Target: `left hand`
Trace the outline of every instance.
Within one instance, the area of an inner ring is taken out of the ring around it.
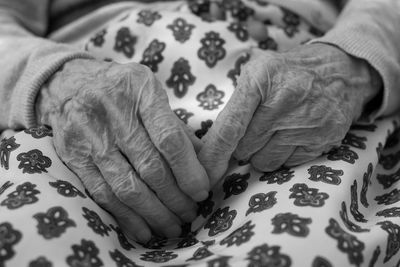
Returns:
[[[353,57],[333,46],[325,44],[312,44],[302,46],[285,53],[266,52],[254,49],[250,62],[243,66],[236,90],[227,104],[203,139],[205,143],[198,156],[201,162],[206,169],[213,185],[223,175],[227,168],[229,160],[233,154],[236,159],[248,161],[259,171],[272,171],[284,165],[289,166],[298,165],[311,160],[339,145],[353,122],[360,118],[365,105],[378,93],[381,86],[380,76],[371,68],[367,62]]]

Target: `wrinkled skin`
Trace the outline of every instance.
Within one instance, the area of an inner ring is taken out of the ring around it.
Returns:
[[[182,222],[191,222],[196,216],[196,201],[204,200],[208,196],[209,186],[207,174],[197,159],[195,150],[185,128],[169,107],[166,93],[148,68],[138,64],[125,64],[109,63],[92,60],[72,60],[64,65],[63,69],[57,72],[41,91],[37,101],[37,110],[40,123],[51,125],[54,135],[54,145],[59,156],[81,180],[96,202],[113,214],[130,238],[143,242],[148,241],[153,233],[168,237],[175,237],[180,235]]]
[[[359,119],[364,107],[380,91],[381,81],[379,75],[366,62],[347,55],[336,47],[324,44],[312,44],[301,46],[286,53],[264,52],[254,48],[251,59],[242,69],[235,92],[208,132],[203,138],[205,144],[198,155],[201,162],[205,167],[213,185],[227,170],[228,162],[232,155],[238,160],[249,161],[258,171],[272,171],[282,166],[292,166],[301,164],[316,158],[323,153],[340,144],[351,124]]]

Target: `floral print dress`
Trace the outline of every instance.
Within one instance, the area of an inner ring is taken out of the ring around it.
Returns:
[[[2,138],[0,146],[0,266],[68,266],[72,267],[85,266],[95,267],[106,266],[128,267],[147,266],[205,266],[209,267],[238,266],[272,266],[277,267],[300,266],[400,266],[400,119],[393,116],[370,125],[354,125],[339,147],[311,162],[294,168],[283,168],[273,172],[259,173],[249,165],[233,161],[224,177],[214,188],[207,199],[199,204],[198,217],[191,225],[186,225],[182,237],[171,240],[155,237],[145,245],[127,239],[112,216],[96,204],[78,179],[59,159],[52,144],[52,131],[44,126],[30,129]],[[298,15],[308,13],[260,0],[225,0],[221,2],[226,19],[222,21],[211,21],[206,15],[210,4],[205,0],[184,2],[177,10],[152,9],[150,5],[129,10],[94,31],[90,37],[82,41],[82,47],[102,59],[120,62],[138,62],[151,68],[167,91],[172,109],[181,120],[195,129],[198,137],[204,136],[234,90],[241,66],[249,60],[249,48],[283,51],[323,34],[323,29],[312,23],[312,19]],[[263,21],[268,30],[268,36],[261,42],[251,38],[243,22],[252,16]]]

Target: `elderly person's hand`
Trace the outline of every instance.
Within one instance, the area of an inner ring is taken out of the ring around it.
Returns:
[[[272,171],[284,165],[289,166],[298,165],[311,160],[340,144],[351,124],[359,118],[366,104],[379,92],[381,81],[378,73],[370,67],[367,62],[349,56],[336,47],[324,44],[312,44],[301,46],[287,53],[264,52],[254,49],[250,62],[243,66],[236,90],[204,138],[205,144],[199,154],[200,161],[204,165],[213,184],[225,173],[231,154],[237,159],[250,162],[258,171]]]
[[[53,76],[45,88],[41,90],[37,104],[37,110],[41,123],[48,124],[53,128],[55,148],[60,157],[79,177],[96,202],[114,215],[129,237],[146,243],[151,237],[151,229],[157,234],[173,238],[180,234],[182,221],[189,222],[196,217],[196,204],[193,200],[200,201],[208,197],[209,183],[207,175],[197,158],[194,148],[182,124],[169,107],[166,93],[147,67],[137,64],[124,64],[110,63],[91,60],[72,60]]]

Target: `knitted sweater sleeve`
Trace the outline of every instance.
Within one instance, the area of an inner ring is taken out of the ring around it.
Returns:
[[[381,97],[380,106],[371,115],[371,119],[386,115],[392,114],[400,108],[400,27],[400,1],[396,0],[349,0],[342,11],[334,27],[324,36],[318,39],[313,40],[312,43],[321,42],[334,45],[342,49],[349,54],[367,61],[381,76],[383,83],[383,91]]]
[[[49,0],[32,1],[30,0],[0,0],[0,112],[0,131],[7,128],[18,129],[34,126],[37,122],[35,116],[35,100],[38,92],[44,83],[67,61],[77,58],[92,58],[90,55],[74,47],[66,45],[55,43],[42,37],[46,34],[49,5]]]

